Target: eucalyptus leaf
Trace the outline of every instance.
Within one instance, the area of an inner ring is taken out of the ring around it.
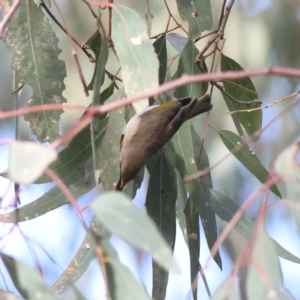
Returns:
[[[164,83],[165,81],[166,74],[167,70],[167,57],[166,38],[166,34],[163,34],[155,41],[153,45],[156,53],[158,57],[159,63],[159,83],[160,85]]]
[[[200,181],[202,184],[200,192],[200,215],[203,228],[209,249],[212,249],[218,237],[217,234],[217,226],[216,217],[214,212],[211,206],[209,192],[206,187],[212,188],[212,184],[211,173],[209,172],[203,176],[201,176]],[[197,166],[198,172],[209,167],[209,162],[207,154],[196,131],[192,125],[191,130],[194,150]],[[222,262],[219,249],[214,257],[214,259],[218,266],[222,269]]]
[[[167,270],[171,269],[174,270],[178,270],[172,259],[172,252],[164,239],[163,239],[153,221],[148,216],[143,213],[132,203],[130,198],[119,192],[107,192],[96,198],[91,207],[99,221],[106,227],[108,231],[123,239],[132,245],[138,247],[143,250],[150,253],[155,261],[161,266]]]
[[[214,190],[210,190],[210,196],[212,207],[217,215],[223,220],[227,222],[231,222],[230,221],[240,208],[237,204],[221,192]],[[234,227],[238,232],[248,240],[252,238],[254,231],[254,224],[251,218],[245,214],[243,214]],[[276,240],[271,239],[276,248],[278,255],[283,258],[298,264],[300,263],[300,258],[299,258],[292,254],[275,241]]]
[[[180,53],[182,52],[189,40],[189,38],[183,36],[177,33],[171,33],[167,34],[167,39],[171,45],[172,45],[174,49]]]
[[[57,58],[62,51],[58,48],[58,39],[53,31],[49,22],[39,7],[32,1],[21,1],[18,8],[9,20],[4,40],[9,47],[13,49],[12,69],[18,71],[19,81],[26,84],[30,85],[33,91],[31,99],[28,100],[28,106],[61,103],[65,102],[62,93],[65,88],[63,81],[66,76],[66,70],[65,63]],[[62,110],[47,110],[49,111],[34,112],[24,115],[25,120],[30,122],[30,127],[33,132],[41,142],[48,141],[52,141],[60,137],[58,123]]]
[[[68,266],[52,286],[52,290],[57,294],[62,294],[75,284],[74,283],[78,281],[88,268],[91,262],[96,258],[95,249],[96,245],[93,236],[88,232],[74,257],[72,259]],[[104,238],[109,238],[110,234],[106,231],[104,226],[95,218],[94,218],[91,224],[90,228],[96,236]]]
[[[119,169],[120,159],[120,139],[123,131],[124,123],[124,108],[118,108],[118,109],[111,111],[109,115],[109,119],[106,132],[99,146],[96,150],[96,166],[100,173],[101,182],[103,183],[104,190],[114,190],[116,186],[119,179],[120,173]],[[123,95],[123,91],[119,90],[110,97],[107,102],[111,102],[119,98]]]
[[[192,40],[189,39],[181,54],[178,65],[177,78],[181,77],[184,74],[194,75],[202,73],[197,65],[194,60],[199,52],[195,46]],[[197,82],[198,83],[193,83],[178,87],[176,90],[175,95],[177,99],[183,98],[189,96],[193,99],[198,99],[203,95],[203,91],[202,87],[203,83]]]
[[[258,158],[248,145],[239,136],[232,132],[227,130],[223,130],[218,132],[224,144],[233,155],[253,174],[260,182],[265,183],[270,179],[270,175],[264,167]],[[275,195],[281,198],[281,195],[276,185],[273,185],[270,189]]]
[[[146,198],[146,203],[145,203],[148,215],[153,219],[160,232],[165,239],[172,250],[174,251],[176,231],[176,215],[175,208],[177,193],[176,178],[173,169],[169,164],[164,154],[160,152],[156,161],[155,165],[151,171]],[[154,262],[153,265],[153,290],[152,297],[155,299],[165,299],[168,280],[168,272]]]
[[[176,0],[178,8],[178,10],[183,21],[187,21],[189,25],[189,33],[191,36],[191,38],[196,38],[201,35],[202,31],[209,30],[212,28],[213,24],[212,12],[210,2],[209,0],[194,0],[188,1],[182,0]]]
[[[294,215],[298,225],[298,228],[300,228],[300,216],[299,211],[297,208],[299,204],[300,191],[299,186],[300,188],[300,168],[297,162],[297,157],[299,152],[299,148],[300,144],[298,139],[292,144],[285,148],[277,157],[274,163],[274,168],[277,174],[284,176],[285,187],[287,194],[287,198],[293,202],[294,206],[292,210],[291,210]]]
[[[42,277],[40,273],[36,270],[27,266],[11,257],[2,253],[1,256],[3,262],[8,271],[12,281],[17,289],[24,299],[29,299],[36,300],[43,299],[47,300],[58,299],[55,294],[51,289],[51,288],[47,286]]]
[[[114,43],[114,47],[117,53],[121,66],[121,72],[126,95],[131,96],[159,86],[158,75],[159,65],[157,56],[151,43],[144,22],[137,13],[137,12],[127,7],[115,3],[116,10],[113,10],[112,25],[112,36]],[[133,106],[137,112],[141,112],[144,108],[148,106],[148,100],[146,99],[133,103]]]
[[[254,243],[254,250],[253,248],[251,263],[248,268],[247,281],[247,290],[249,299],[268,299],[271,293],[273,299],[283,299],[276,293],[282,288],[283,280],[279,260],[276,252],[276,248],[265,231],[262,227],[258,227],[258,231]]]
[[[137,281],[135,277],[132,273],[127,267],[120,263],[117,253],[113,247],[109,243],[107,239],[102,241],[101,245],[105,252],[104,254],[107,262],[106,265],[106,268],[108,264],[111,267],[113,279],[113,285],[114,289],[112,291],[113,295],[112,299],[117,300],[121,300],[125,299],[132,300],[150,300],[144,287],[141,286]]]
[[[224,87],[227,93],[228,93],[236,99],[247,102],[248,101],[257,100],[258,96],[257,92],[250,78],[246,77],[241,79],[233,80],[229,80],[223,81]],[[245,129],[247,133],[251,136],[257,131],[261,129],[262,123],[262,110],[254,110],[256,111],[238,113],[237,116],[239,121]],[[222,54],[221,61],[221,72],[232,71],[240,71],[244,69],[236,62],[230,58]],[[251,104],[251,106],[244,104],[240,104],[235,102],[227,97],[225,102],[231,101],[231,103],[228,107],[230,111],[236,111],[260,107],[260,104]],[[257,140],[259,136],[255,136],[252,140]],[[236,118],[234,117],[233,121],[237,122]],[[240,129],[237,127],[238,130],[240,134]]]

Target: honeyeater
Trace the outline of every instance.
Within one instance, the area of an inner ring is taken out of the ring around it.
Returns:
[[[166,144],[170,140],[185,121],[203,113],[210,111],[212,107],[210,95],[204,95],[202,98],[191,101],[191,97],[188,97],[159,105],[149,106],[144,111],[133,116],[130,120],[125,128],[124,134],[121,139],[120,160],[120,179],[115,190],[122,190],[127,183],[136,177],[144,165],[147,158],[152,156]]]

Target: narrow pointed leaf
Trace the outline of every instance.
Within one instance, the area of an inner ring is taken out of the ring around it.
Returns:
[[[111,267],[113,279],[113,287],[114,287],[112,300],[121,300],[125,299],[136,300],[150,300],[144,287],[141,286],[137,281],[135,277],[132,273],[127,267],[120,263],[117,253],[113,247],[109,244],[108,240],[104,240],[101,244],[105,252],[107,262],[105,266],[109,265]]]
[[[259,181],[263,183],[267,182],[270,177],[269,173],[264,167],[258,158],[248,145],[237,135],[235,133],[225,130],[223,130],[218,132],[224,144],[228,149]],[[273,185],[270,189],[275,195],[281,198],[281,195],[276,185]]]
[[[224,87],[226,91],[232,96],[237,99],[243,101],[250,101],[258,99],[258,95],[254,86],[250,78],[247,77],[242,79],[234,80],[223,81]],[[252,135],[257,131],[261,129],[262,123],[262,111],[260,110],[249,112],[242,112],[237,114],[239,121],[245,129],[248,135]],[[221,62],[221,72],[230,71],[238,71],[243,70],[241,66],[229,57],[222,55]],[[251,106],[244,104],[239,104],[233,101],[234,100],[229,100],[231,103],[231,105],[227,107],[232,111],[241,110],[259,107],[262,106],[259,104],[251,104]],[[258,140],[257,136],[254,140]]]
[[[99,56],[101,45],[101,41],[102,41],[100,32],[98,31],[100,30],[96,30],[96,31],[89,39],[85,44],[87,46],[94,52],[95,56],[95,60],[97,61]],[[92,79],[88,86],[88,90],[93,90],[94,83],[96,72],[97,65],[95,68]]]
[[[185,242],[188,244],[187,228],[186,219],[184,212],[188,200],[187,196],[187,192],[183,181],[177,169],[175,171],[177,183],[177,190],[176,211],[176,217],[182,232]]]
[[[36,300],[43,299],[47,300],[58,299],[55,294],[51,289],[51,288],[47,286],[42,277],[37,270],[33,269],[18,261],[9,256],[2,253],[1,256],[2,260],[8,271],[15,286],[18,290],[24,299],[29,299]]]
[[[50,165],[50,169],[54,171],[59,178],[63,180],[68,177],[73,173],[74,177],[74,183],[77,182],[77,177],[74,171],[83,163],[89,159],[92,155],[91,135],[90,131],[90,127],[89,125],[85,128],[78,134],[75,137],[68,146],[57,155],[57,160]],[[99,146],[106,132],[109,120],[109,117],[99,121],[98,130],[94,132],[94,139],[95,148]],[[35,183],[42,183],[49,182],[52,180],[45,174],[39,178]]]
[[[196,63],[193,62],[195,58],[199,52],[193,43],[193,42],[190,38],[182,52],[179,60],[177,74],[177,78],[181,77],[183,74],[187,74],[192,75],[201,74],[199,68]],[[197,82],[197,83],[188,84],[177,88],[175,94],[176,98],[180,99],[181,98],[189,96],[193,99],[200,98],[202,95],[202,83]]]
[[[169,269],[178,270],[172,259],[172,251],[160,234],[153,221],[146,215],[139,210],[131,201],[128,197],[121,193],[115,192],[108,192],[96,198],[91,207],[99,221],[107,228],[107,230],[123,239],[134,246],[138,247],[145,251],[150,253],[155,261],[167,270]]]
[[[230,276],[217,290],[212,297],[211,300],[239,300],[241,299],[239,293],[233,280],[232,280]]]
[[[52,289],[56,294],[60,294],[68,290],[82,276],[88,268],[91,262],[96,258],[95,249],[95,244],[93,236],[88,232],[83,241],[76,254],[71,261],[68,266],[53,285],[52,284]],[[90,227],[93,231],[93,233],[99,237],[105,238],[109,238],[110,236],[103,226],[95,217],[92,222]]]
[[[130,96],[158,87],[158,75],[159,65],[157,56],[151,43],[148,36],[147,29],[143,21],[137,13],[133,10],[124,6],[118,4],[116,5],[116,10],[113,10],[112,27],[112,37],[114,42],[114,46],[118,56],[121,66],[121,72],[126,95]],[[145,100],[133,103],[136,112],[139,112],[148,106],[148,99],[143,99]]]
[[[193,292],[193,299],[195,300],[197,299],[197,295],[198,273],[199,269],[200,247],[200,239],[199,216],[199,212],[195,209],[191,197],[188,201],[184,212],[186,217],[188,243],[190,258],[190,267],[191,285]]]
[[[207,192],[207,187],[212,188],[212,184],[211,173],[209,172],[201,177],[200,182],[204,184],[201,186],[200,197],[200,215],[207,242],[209,249],[213,247],[217,239],[217,224],[216,220],[215,213],[212,208],[210,202],[210,195],[208,190]],[[204,148],[202,148],[202,143],[193,125],[191,129],[193,140],[193,144],[194,150],[197,166],[198,171],[205,169],[210,166],[207,154]],[[214,259],[218,266],[222,269],[222,262],[219,251],[215,254]],[[202,152],[200,154],[201,148]]]
[[[12,211],[7,213],[0,214],[0,222],[7,223],[12,223],[28,221],[32,219],[36,218],[69,203],[65,195],[57,185],[36,200],[30,203]],[[91,190],[94,186],[94,174],[91,170],[88,174],[85,171],[84,165],[73,169],[73,173],[68,177],[64,179],[64,182],[68,187],[73,196],[77,198],[81,196]]]
[[[62,93],[65,88],[63,80],[66,76],[66,72],[65,63],[57,58],[62,51],[58,48],[58,39],[53,31],[49,22],[39,7],[32,1],[21,1],[20,5],[9,21],[4,39],[8,46],[14,50],[12,61],[12,69],[18,70],[19,82],[29,84],[33,91],[32,97],[28,102],[29,106],[48,104],[61,103],[65,102]],[[59,132],[58,123],[62,110],[52,110],[48,111],[37,112],[24,115],[25,120],[30,122],[30,128],[42,143],[47,140],[52,141],[59,137]]]
[[[120,173],[119,169],[120,159],[120,140],[122,133],[124,125],[124,108],[118,108],[118,109],[111,111],[109,115],[109,119],[106,132],[99,146],[96,150],[96,164],[97,168],[101,173],[100,177],[103,184],[104,190],[114,190],[116,186],[119,179]],[[120,98],[123,94],[122,90],[115,92],[109,99],[108,102],[110,102]]]
[[[280,266],[279,261],[274,244],[270,239],[263,228],[259,228],[254,243],[255,243],[247,276],[247,291],[249,299],[269,299],[271,294],[273,299],[282,299],[277,293],[283,286],[283,280]]]
[[[96,63],[95,75],[93,85],[93,105],[98,105],[100,91],[100,87],[101,87],[104,81],[105,73],[105,68],[108,58],[108,49],[107,40],[105,36],[106,35],[103,35],[99,52]]]
[[[190,39],[177,33],[169,33],[167,36],[167,38],[169,42],[173,47],[174,49],[180,53],[182,52],[189,40]]]
[[[177,190],[175,174],[165,157],[165,156],[162,152],[156,155],[159,156],[150,174],[146,199],[146,206],[148,215],[152,218],[162,235],[165,239],[172,250],[174,250],[176,231],[176,214],[175,209]],[[153,263],[153,287],[152,298],[157,299],[165,299],[168,280],[168,272],[154,262]]]
[[[240,208],[239,206],[224,194],[215,190],[210,190],[210,197],[212,206],[216,214],[223,220],[227,222],[231,222],[230,221]],[[242,236],[249,240],[252,238],[254,231],[254,224],[251,218],[244,213],[242,216],[234,227]],[[278,255],[283,258],[298,264],[300,263],[300,258],[299,258],[292,254],[275,241],[276,240],[271,239],[276,247]]]
[[[188,121],[183,124],[175,135],[172,139],[174,146],[176,154],[177,168],[180,173],[181,177],[184,178],[188,175],[197,173],[197,168],[193,145],[193,141],[191,133],[191,123],[192,122]],[[193,207],[199,212],[200,208],[200,182],[194,181],[189,181],[184,183],[193,203]]]
[[[300,216],[299,211],[297,208],[299,204],[300,194],[300,167],[297,161],[297,156],[299,152],[299,148],[300,144],[298,139],[296,142],[289,146],[284,149],[278,156],[275,161],[274,166],[275,171],[279,174],[284,176],[284,181],[288,199],[292,201],[295,206],[292,210],[296,220],[299,228],[300,228]]]
[[[178,8],[178,10],[183,21],[187,21],[189,25],[189,33],[193,39],[201,35],[203,31],[211,29],[213,25],[212,12],[210,2],[209,0],[193,0],[189,1],[181,0],[176,0]]]
[[[166,38],[166,34],[163,34],[155,41],[153,45],[156,53],[158,57],[159,63],[159,83],[160,85],[164,83],[165,81],[166,74],[167,70],[167,57]]]

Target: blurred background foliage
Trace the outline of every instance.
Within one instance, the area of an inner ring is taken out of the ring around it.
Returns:
[[[234,59],[246,70],[272,65],[300,68],[300,7],[296,0],[243,0],[235,2],[226,27],[224,53]],[[39,242],[34,245],[47,282],[52,284],[76,252],[84,236],[84,231],[78,223],[72,207],[64,206],[58,210],[50,212],[44,216],[20,225],[24,235]],[[264,132],[258,143],[250,146],[268,169],[273,158],[299,135],[299,125],[300,107],[296,106],[275,122]],[[215,190],[221,191],[241,205],[259,183],[246,169],[231,156],[211,171]],[[72,55],[72,49],[68,38],[52,21],[52,26],[59,40],[59,48],[63,50],[59,58],[66,62],[67,76],[64,81],[66,88],[63,94],[69,103],[89,105],[91,98],[85,96]],[[295,255],[300,255],[300,246],[295,238],[298,234],[291,213],[282,205],[267,212],[267,228],[270,235]],[[81,0],[59,0],[58,4],[67,21],[69,30],[81,43],[85,43],[95,30],[95,20],[91,18],[87,7]],[[220,251],[223,261],[223,273],[210,263],[210,268],[206,270],[207,280],[213,292],[229,274],[232,264],[247,242],[238,233],[232,232]],[[300,89],[299,81],[294,79],[266,76],[253,79],[260,100],[266,105]],[[117,248],[121,261],[132,269],[134,274],[140,276],[150,292],[151,276],[148,272],[151,262],[150,257],[128,246],[117,238],[113,238],[113,243]],[[0,41],[0,111],[12,110],[14,106],[12,90],[14,76],[10,66],[12,52]],[[87,299],[101,299],[104,295],[104,286],[102,276],[97,263],[93,262],[87,272],[75,285]],[[218,129],[234,130],[234,125],[230,116],[222,113],[228,110],[219,91],[215,89],[212,100],[214,108],[210,116],[210,122]],[[4,251],[20,259],[28,256],[27,264],[34,265],[35,260],[20,233],[14,232],[7,241],[2,238],[1,243],[5,244]],[[291,262],[280,259],[283,270],[284,284],[296,298],[300,299],[300,290],[298,280],[300,273],[300,268]],[[182,283],[189,272],[183,261],[181,266],[184,272],[179,276],[171,276],[166,299],[183,299],[189,288],[189,283]],[[228,152],[215,132],[210,129],[205,144],[211,166]],[[152,35],[160,33],[166,24],[167,14],[163,1],[153,2]],[[22,204],[29,203],[38,197],[54,184],[44,184],[43,189],[34,185],[22,192]],[[14,119],[0,120],[0,139],[14,139]],[[92,78],[93,66],[81,50],[75,47],[87,82]],[[263,110],[263,127],[288,104],[284,102]],[[66,111],[62,116],[60,131],[64,132],[82,113],[74,111]],[[0,196],[6,195],[4,201],[10,201],[14,196],[13,187],[6,179],[0,178]],[[116,2],[133,8],[143,17],[145,13],[146,2],[138,0]],[[25,121],[20,116],[21,129],[20,139],[34,139]],[[214,23],[216,29],[221,7],[220,1],[211,0]],[[1,146],[0,172],[7,169],[7,146]],[[100,191],[94,190],[78,201],[82,206]],[[25,103],[32,91],[26,85],[21,94],[21,103]],[[259,207],[259,200],[247,211],[252,218],[256,217]],[[180,257],[189,254],[184,247],[176,246],[174,255]],[[143,210],[144,192],[144,185],[135,201]],[[201,245],[201,260],[205,261],[209,254],[204,241]],[[180,20],[175,1],[168,1],[176,19]],[[68,291],[60,298],[65,299],[76,299],[75,291]],[[108,68],[112,74],[116,73],[118,66],[110,62]],[[198,290],[203,300],[207,297],[201,282]],[[169,57],[177,54],[171,45],[167,43]],[[202,134],[204,118],[196,121]],[[0,224],[2,233],[8,232],[9,226]],[[177,68],[178,59],[171,67],[172,75]],[[207,38],[197,44],[199,50],[206,43]],[[182,285],[182,296],[175,288],[178,284]],[[51,11],[59,18],[53,4]],[[49,256],[58,264],[55,268]],[[225,224],[218,219],[221,229]],[[279,184],[279,190],[284,191],[283,186]],[[107,19],[104,12],[103,17],[105,23]],[[109,85],[108,79],[103,88]],[[276,198],[270,195],[271,202]],[[186,27],[186,21],[181,24]],[[47,254],[41,249],[47,249]],[[0,280],[0,286],[4,283]],[[9,288],[13,290],[12,284]]]

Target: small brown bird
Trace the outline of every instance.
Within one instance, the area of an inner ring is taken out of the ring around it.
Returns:
[[[174,135],[185,121],[203,113],[210,111],[212,107],[210,95],[206,95],[198,100],[191,101],[190,97],[183,98],[178,100],[159,105],[150,106],[140,113],[131,118],[126,127],[125,132],[121,140],[120,165],[120,179],[115,190],[122,190],[127,183],[136,177],[144,165],[147,158],[152,156],[166,144]]]

